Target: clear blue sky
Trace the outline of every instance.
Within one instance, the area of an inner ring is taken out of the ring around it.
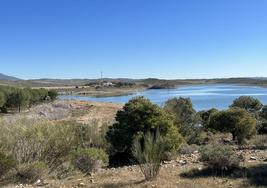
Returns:
[[[267,76],[267,0],[0,0],[0,72],[26,79],[37,78],[98,78],[102,69],[104,77],[118,77],[139,78],[154,77],[171,79],[178,78],[202,78],[252,76]]]

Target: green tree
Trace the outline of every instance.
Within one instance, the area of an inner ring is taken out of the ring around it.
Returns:
[[[174,115],[175,119],[174,120],[175,124],[182,134],[183,135],[185,136],[189,134],[193,131],[194,126],[198,123],[200,119],[196,112],[190,99],[191,98],[185,98],[179,97],[181,98],[177,98],[169,99],[165,104],[164,109],[168,112]]]
[[[43,88],[39,89],[38,88],[39,95],[40,99],[39,97],[40,101],[45,100],[46,100],[46,99],[48,95],[48,91],[46,89]]]
[[[41,101],[40,95],[38,90],[36,89],[31,89],[30,92],[31,92],[30,105],[33,105],[40,101]]]
[[[260,113],[260,122],[261,122],[258,127],[258,133],[263,134],[267,134],[267,105],[263,106],[263,107]]]
[[[254,113],[256,113],[260,111],[263,106],[261,102],[259,100],[249,96],[242,96],[233,101],[233,104],[229,107],[238,107],[244,109],[249,112]]]
[[[208,127],[211,116],[216,113],[220,111],[214,108],[211,109],[206,111],[202,111],[198,112],[198,113],[201,118],[201,123],[205,129],[206,128]]]
[[[5,98],[5,94],[4,93],[0,91],[0,108],[4,106],[6,102]]]
[[[237,140],[239,144],[243,143],[245,138],[250,138],[256,131],[256,124],[257,122],[255,118],[249,113],[246,110],[238,108],[232,108],[230,109],[225,111],[221,111],[216,113],[212,115],[210,119],[209,126],[207,127],[223,132],[228,132],[232,133],[233,137],[233,140]]]
[[[177,149],[182,141],[182,138],[177,129],[173,124],[173,120],[171,116],[164,110],[158,106],[154,104],[152,104],[149,100],[142,97],[138,97],[133,99],[126,103],[122,110],[118,111],[116,118],[116,123],[111,126],[107,133],[106,137],[108,141],[111,145],[113,150],[113,154],[123,154],[124,158],[131,159],[132,155],[131,149],[132,147],[133,141],[137,136],[141,136],[149,132],[156,135],[157,129],[165,141],[165,150],[172,151]],[[126,160],[125,163],[130,162]]]
[[[21,89],[17,89],[11,93],[8,97],[7,102],[7,106],[10,107],[16,108],[17,107],[20,113],[21,110],[21,107],[24,106],[28,105],[30,100],[30,96],[28,91],[24,89],[23,90]]]
[[[55,100],[57,98],[58,94],[56,90],[49,90],[48,92],[48,96],[49,96],[51,100]]]
[[[0,152],[0,178],[6,173],[13,168],[15,168],[16,164],[16,162],[13,158],[13,157],[5,155],[4,153]]]

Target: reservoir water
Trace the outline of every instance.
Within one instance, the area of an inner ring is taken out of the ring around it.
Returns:
[[[171,98],[176,97],[188,97],[192,100],[194,107],[197,111],[202,110],[211,109],[209,108],[226,109],[234,100],[240,96],[251,96],[256,98],[260,100],[263,104],[267,104],[267,88],[252,86],[227,85],[219,84],[214,84],[212,85],[199,85],[178,87],[173,89],[155,89],[147,90],[139,92],[129,95],[125,96],[107,97],[95,97],[87,96],[65,95],[61,95],[60,98],[63,99],[72,99],[88,101],[110,102],[117,103],[124,103],[128,102],[132,98],[138,96],[143,96],[149,99],[154,103],[159,105],[163,105],[165,101]]]

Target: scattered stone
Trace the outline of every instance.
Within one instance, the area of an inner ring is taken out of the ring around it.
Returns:
[[[45,183],[44,180],[39,179],[33,184],[36,186],[44,186],[48,184],[49,183]]]
[[[80,184],[79,182],[79,186],[85,186],[85,183],[81,182]]]
[[[187,162],[183,160],[179,160],[178,163],[183,165],[187,164]]]
[[[251,155],[250,160],[257,160],[257,158],[252,156]]]
[[[175,161],[171,160],[169,161],[163,161],[163,164],[171,164]]]
[[[90,183],[95,183],[94,180],[95,179],[90,179]]]

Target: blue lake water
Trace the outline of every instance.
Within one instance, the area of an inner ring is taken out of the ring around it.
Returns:
[[[200,110],[204,110],[212,108],[225,109],[232,103],[234,99],[238,98],[240,96],[251,96],[256,98],[260,100],[263,104],[267,104],[267,88],[256,87],[252,86],[225,85],[222,84],[215,84],[211,85],[199,85],[179,87],[172,89],[157,89],[147,90],[129,95],[125,96],[107,97],[102,97],[98,98],[87,96],[63,95],[60,96],[61,99],[72,99],[88,101],[110,102],[117,103],[124,103],[128,102],[132,98],[138,96],[143,96],[149,99],[154,103],[161,105],[166,101],[171,98],[176,97],[189,97],[192,101],[195,109],[199,111]]]

